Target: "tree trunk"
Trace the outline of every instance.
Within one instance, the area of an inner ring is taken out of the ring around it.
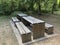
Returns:
[[[38,13],[40,16],[42,12],[41,11],[41,6],[40,1],[41,0],[37,1],[38,7]]]
[[[55,0],[52,7],[52,15],[56,9],[56,4],[57,6],[56,2],[57,4],[57,0]]]

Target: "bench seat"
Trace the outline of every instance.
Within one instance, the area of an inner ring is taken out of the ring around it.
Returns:
[[[52,34],[54,29],[54,26],[50,24],[46,23],[45,24],[45,32],[48,34]]]
[[[17,21],[16,26],[21,36],[22,42],[24,43],[30,41],[31,41],[31,32],[22,22],[18,22]]]
[[[18,18],[16,17],[12,17],[12,21],[15,22],[13,23],[20,22]]]

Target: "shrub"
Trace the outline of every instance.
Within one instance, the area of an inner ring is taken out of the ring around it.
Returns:
[[[13,12],[14,12],[15,8],[15,5],[13,1],[9,2],[11,3],[4,2],[1,4],[0,5],[0,14],[9,15]]]

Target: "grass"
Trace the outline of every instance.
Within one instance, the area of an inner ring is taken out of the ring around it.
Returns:
[[[56,11],[53,13],[60,15],[60,11]]]

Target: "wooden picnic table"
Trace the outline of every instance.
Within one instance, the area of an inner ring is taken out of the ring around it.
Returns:
[[[33,32],[33,35],[34,39],[39,38],[44,36],[45,24],[45,22],[41,20],[35,18],[31,16],[26,16],[28,17],[22,17],[22,22],[26,25],[31,26],[31,30],[32,29],[31,31]]]

